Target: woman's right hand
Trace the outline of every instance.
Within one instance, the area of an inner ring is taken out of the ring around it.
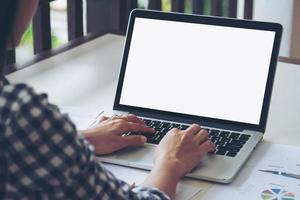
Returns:
[[[205,129],[201,129],[200,125],[193,124],[187,129],[183,131],[177,129],[173,129],[169,131],[159,144],[156,149],[155,158],[154,162],[156,167],[160,168],[160,170],[166,171],[179,179],[183,176],[191,171],[207,153],[214,150],[215,146],[208,137],[208,133]]]
[[[177,129],[173,129],[169,131],[156,148],[154,160],[154,165],[150,173],[142,185],[147,186],[155,187],[166,193],[172,200],[175,196],[176,188],[177,184],[181,177],[190,172],[208,152],[215,150],[215,145],[209,140],[207,131],[205,129],[201,129],[200,125],[193,124],[187,129],[183,131]]]

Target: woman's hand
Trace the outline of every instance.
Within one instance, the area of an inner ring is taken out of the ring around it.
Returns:
[[[164,167],[174,175],[178,176],[180,178],[191,171],[207,153],[214,150],[215,146],[208,137],[208,133],[205,129],[201,129],[200,125],[192,124],[187,130],[183,131],[177,129],[173,129],[167,133],[167,134],[161,141],[156,149],[155,158],[155,164]]]
[[[151,171],[151,172],[143,184],[145,186],[150,186],[158,188],[163,191],[167,194],[173,199],[174,198],[177,184],[181,177],[190,172],[208,152],[213,151],[216,146],[209,140],[207,131],[205,129],[201,129],[200,125],[192,124],[187,130],[183,131],[177,129],[173,129],[167,133],[165,137],[160,142],[156,149],[154,161],[154,166]]]
[[[84,136],[95,148],[95,154],[108,154],[129,146],[134,146],[144,144],[148,139],[144,136],[137,135],[125,136],[121,136],[127,132],[149,132],[150,135],[154,130],[146,125],[143,121],[134,115],[130,114],[129,115],[115,116],[111,118],[106,117],[102,117],[99,124],[89,129],[82,132]]]

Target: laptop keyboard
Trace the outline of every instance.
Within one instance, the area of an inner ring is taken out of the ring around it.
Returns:
[[[243,134],[235,132],[221,130],[210,128],[205,128],[209,134],[209,138],[216,144],[216,149],[214,153],[218,155],[222,155],[231,157],[235,157],[244,145],[249,139],[252,135]],[[186,130],[189,126],[183,124],[161,121],[157,120],[145,119],[142,118],[146,125],[147,125],[155,130],[154,134],[144,133],[137,133],[129,132],[124,135],[143,135],[147,137],[147,143],[158,144],[161,140],[166,134],[167,132],[173,128],[177,128],[181,130]]]

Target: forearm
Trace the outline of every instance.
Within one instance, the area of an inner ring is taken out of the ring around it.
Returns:
[[[178,182],[179,182],[180,178],[175,174],[169,173],[171,172],[163,167],[161,167],[155,166],[151,171],[150,173],[142,185],[143,186],[149,187],[153,187],[157,188],[162,191],[166,193],[171,199],[174,199]]]

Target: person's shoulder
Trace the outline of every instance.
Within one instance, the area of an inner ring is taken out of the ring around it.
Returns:
[[[49,103],[48,98],[46,94],[39,94],[35,92],[33,88],[25,84],[17,84],[15,85],[11,84],[7,85],[0,89],[0,108],[1,110],[0,115],[0,119],[4,124],[8,124],[12,121],[21,120],[20,124],[24,122],[21,121],[26,118],[27,121],[31,121],[31,125],[36,127],[40,126],[41,121],[44,121],[46,125],[42,128],[45,130],[49,128],[49,122],[56,130],[68,127],[67,128],[69,132],[75,132],[75,125],[71,121],[68,116],[60,113],[59,108],[55,105]],[[66,125],[67,123],[72,126]]]
[[[12,114],[17,114],[22,109],[28,109],[32,107],[35,107],[35,105],[40,105],[47,102],[47,95],[43,94],[37,94],[32,87],[29,86],[25,84],[10,84],[2,87],[0,91],[0,107],[3,112],[2,113],[4,116],[1,117],[7,118]]]
[[[35,98],[35,97],[40,96],[35,92],[33,88],[25,84],[10,84],[3,87],[0,94],[0,98],[2,98],[2,101],[9,101],[6,103],[17,103],[21,104],[23,103],[27,103]],[[42,94],[42,96],[47,97],[45,94]]]
[[[1,96],[5,95],[9,95],[16,94],[22,92],[23,92],[23,93],[27,91],[27,92],[31,91],[29,92],[33,91],[33,88],[29,86],[26,84],[20,83],[22,84],[8,84],[3,86],[1,90]]]

